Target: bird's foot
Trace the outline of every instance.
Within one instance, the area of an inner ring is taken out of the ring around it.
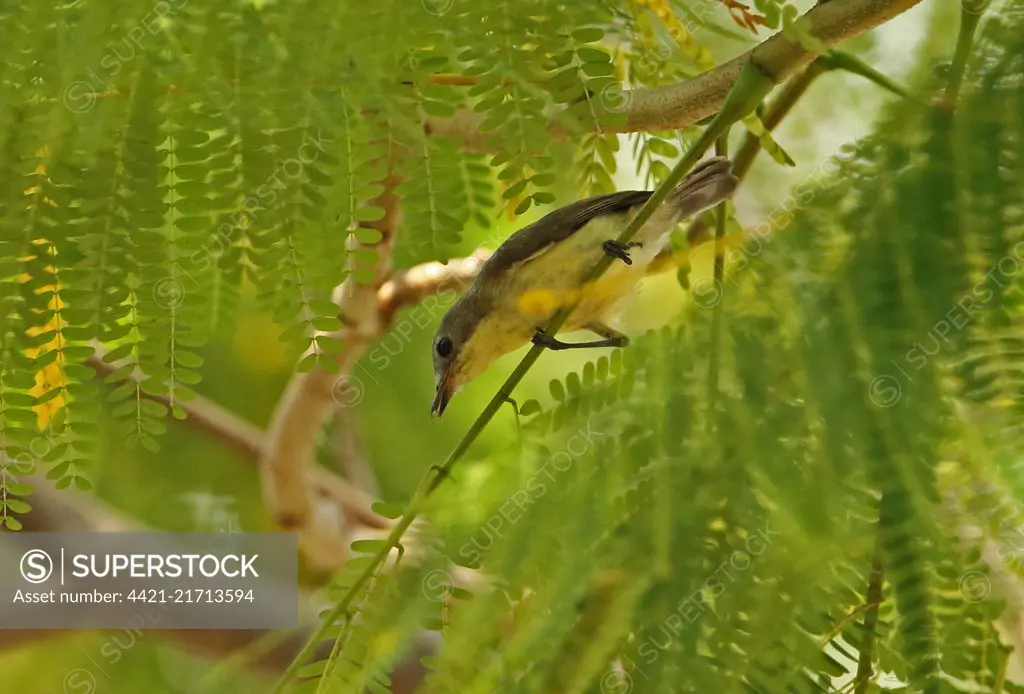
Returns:
[[[537,328],[532,340],[533,344],[542,346],[548,349],[555,350],[612,347],[622,347],[628,345],[628,338],[623,335],[616,333],[601,340],[577,343],[569,343],[563,342],[545,333],[543,329]]]
[[[621,260],[628,265],[633,264],[628,252],[630,248],[643,246],[640,242],[621,243],[615,240],[607,240],[602,246],[605,253],[610,256]]]
[[[557,350],[565,348],[565,343],[562,342],[553,337],[549,336],[543,329],[538,327],[535,332],[531,340],[532,344],[544,347],[548,349]]]
[[[509,396],[505,396],[505,402],[511,406],[513,410],[516,424],[517,432],[521,431],[521,425],[519,407],[517,403],[514,399]]]

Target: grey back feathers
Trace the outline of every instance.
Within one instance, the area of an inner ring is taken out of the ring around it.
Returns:
[[[570,236],[594,219],[603,215],[624,212],[644,203],[651,197],[653,191],[619,191],[574,202],[550,213],[536,222],[512,234],[492,255],[481,268],[477,281],[484,282],[496,277],[515,265],[537,255],[547,247]],[[721,201],[735,189],[738,180],[729,173],[730,162],[725,157],[716,157],[701,163],[670,193],[666,204],[676,206],[679,220],[697,213]]]
[[[576,201],[550,213],[536,222],[516,232],[503,242],[482,267],[479,274],[484,281],[496,277],[509,268],[538,254],[547,247],[565,239],[599,216],[626,211],[647,201],[651,195],[652,191],[622,191]]]

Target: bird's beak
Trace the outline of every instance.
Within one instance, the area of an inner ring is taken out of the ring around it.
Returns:
[[[439,380],[431,410],[431,416],[441,417],[452,395],[451,388],[451,375],[452,371],[450,367],[444,373]]]

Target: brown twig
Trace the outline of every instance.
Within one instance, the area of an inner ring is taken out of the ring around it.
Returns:
[[[483,263],[491,254],[490,250],[480,248],[466,258],[451,260],[447,263],[433,262],[422,264],[394,274],[378,291],[378,307],[382,323],[386,326],[391,324],[397,311],[402,307],[419,303],[429,296],[451,290],[458,294],[472,282]]]
[[[185,410],[188,416],[187,420],[191,426],[219,441],[247,460],[254,460],[259,456],[263,446],[263,433],[257,426],[201,397],[190,400],[176,400],[175,404]],[[105,351],[99,343],[93,343],[94,354],[86,359],[86,364],[102,376],[108,376],[121,368],[123,364],[119,363],[113,364],[105,361]],[[150,400],[170,406],[169,398],[140,391],[141,395]],[[143,380],[136,372],[128,377],[137,384]]]
[[[257,462],[264,450],[265,436],[259,428],[231,412],[197,395],[193,400],[176,402],[187,412],[186,423],[220,441],[239,454],[245,461]],[[311,493],[322,503],[336,504],[350,523],[381,529],[388,527],[388,523],[370,509],[373,499],[345,481],[323,468],[317,467],[310,471]],[[94,344],[96,353],[85,362],[101,375],[108,375],[119,369],[121,365],[105,362],[103,349]],[[143,396],[153,401],[169,404],[167,396],[155,395],[142,391]],[[136,382],[142,380],[137,373],[128,377]]]

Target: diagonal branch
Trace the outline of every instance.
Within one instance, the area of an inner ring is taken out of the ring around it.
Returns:
[[[197,397],[191,400],[175,402],[188,414],[185,422],[228,446],[244,459],[255,463],[263,453],[265,442],[264,433],[255,425],[210,401]],[[387,528],[387,523],[370,509],[372,499],[344,480],[322,468],[316,467],[310,471],[311,492],[321,503],[335,505],[349,523],[376,529]],[[121,365],[104,362],[104,351],[97,346],[95,354],[86,360],[86,364],[93,368],[98,374],[107,375],[119,369]],[[154,401],[169,404],[167,397],[143,392],[144,396]],[[140,378],[138,374],[133,374],[129,377],[136,381]]]
[[[718,111],[747,61],[752,60],[776,82],[780,83],[813,60],[815,55],[779,32],[748,52],[716,68],[678,85],[648,90],[634,90],[626,93],[625,98],[628,104],[626,131],[649,130],[666,130],[686,127],[714,114]],[[816,5],[803,16],[810,34],[829,46],[840,43],[891,19],[917,4],[921,0],[831,0]]]
[[[259,456],[263,446],[263,433],[257,426],[205,399],[197,397],[188,401],[176,400],[174,404],[185,410],[188,415],[186,421],[193,427],[219,441],[245,459],[254,460]],[[98,342],[93,344],[94,354],[86,359],[85,364],[102,376],[108,376],[119,370],[124,364],[107,362],[104,348]],[[152,394],[143,389],[141,393],[145,398],[170,406],[169,398]],[[137,384],[142,380],[138,373],[133,373],[128,378]]]

